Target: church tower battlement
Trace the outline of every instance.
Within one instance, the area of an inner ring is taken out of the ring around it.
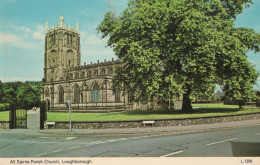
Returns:
[[[44,78],[45,82],[59,81],[64,79],[65,77],[64,69],[66,69],[74,67],[79,67],[81,64],[80,41],[79,27],[79,23],[77,21],[77,24],[76,29],[69,26],[63,24],[63,17],[64,16],[60,15],[60,23],[57,25],[49,28],[48,21],[46,21],[46,25],[45,48],[45,52],[44,57],[45,55],[44,72]]]

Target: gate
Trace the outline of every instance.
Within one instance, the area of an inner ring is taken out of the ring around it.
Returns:
[[[10,119],[10,126],[11,130],[13,128],[20,128],[27,129],[27,110],[21,109],[17,109],[19,110],[11,110],[9,114],[10,116],[9,115]]]
[[[47,100],[46,102],[44,101],[41,102],[40,113],[40,129],[44,129],[44,124],[47,119],[47,112],[49,108],[49,103]]]

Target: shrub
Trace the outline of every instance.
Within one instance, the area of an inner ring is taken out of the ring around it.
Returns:
[[[10,104],[8,103],[1,103],[0,106],[0,111],[5,111],[9,110],[10,106]]]

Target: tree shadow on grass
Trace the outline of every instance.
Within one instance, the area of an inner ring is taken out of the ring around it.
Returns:
[[[208,107],[206,108],[199,108],[193,109],[193,112],[186,112],[186,113],[180,110],[135,110],[124,112],[128,115],[150,115],[154,114],[154,115],[158,114],[158,115],[162,114],[166,115],[181,114],[198,114],[213,113],[211,114],[218,113],[224,113],[222,114],[228,113],[232,113],[236,112],[243,111],[243,109],[235,108],[212,108]]]

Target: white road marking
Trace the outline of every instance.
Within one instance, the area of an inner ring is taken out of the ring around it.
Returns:
[[[111,139],[109,140],[105,140],[108,142],[114,142],[119,140]]]
[[[233,139],[229,139],[221,141],[208,144],[206,145],[208,146],[221,143],[234,140],[239,139],[237,138],[231,138]]]
[[[254,134],[256,135],[260,135],[260,133],[256,133],[258,134]]]
[[[121,139],[117,139],[120,140],[130,140],[132,138],[119,138]]]
[[[108,142],[102,141],[101,141],[98,143],[95,144],[101,144],[106,143]]]
[[[167,157],[173,155],[179,154],[183,152],[184,151],[176,151],[176,152],[169,154],[161,156],[159,157]]]
[[[68,150],[73,149],[79,148],[81,146],[75,146],[77,147],[72,147],[68,148]]]
[[[36,155],[36,157],[48,154],[46,153],[41,153],[43,154]]]
[[[105,142],[99,141],[95,141],[90,143],[91,144],[98,144],[107,143]]]
[[[51,152],[54,153],[63,151],[65,150],[57,150],[55,151]]]
[[[77,138],[78,137],[70,137],[66,138],[66,140],[69,140]]]

